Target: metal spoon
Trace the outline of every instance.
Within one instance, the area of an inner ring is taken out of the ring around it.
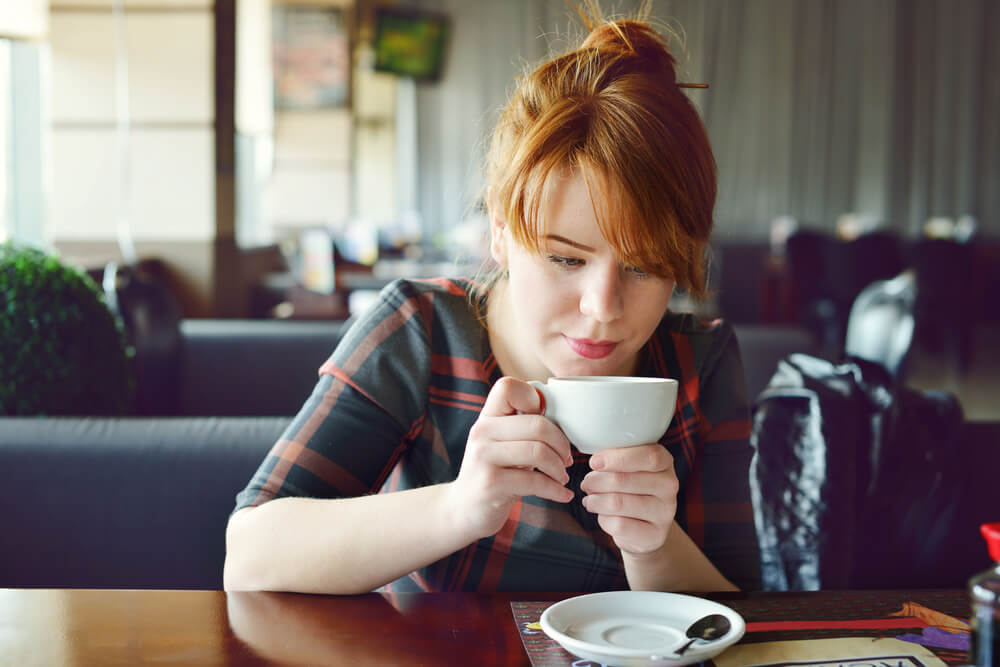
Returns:
[[[686,635],[691,639],[674,652],[679,656],[684,654],[696,640],[712,641],[721,637],[728,633],[731,627],[731,623],[726,616],[719,614],[709,614],[697,620],[687,629]]]

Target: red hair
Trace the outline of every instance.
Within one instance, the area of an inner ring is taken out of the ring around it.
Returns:
[[[552,176],[565,169],[580,169],[588,185],[602,233],[624,262],[653,275],[672,278],[693,296],[702,298],[707,293],[705,264],[716,193],[716,165],[704,126],[693,104],[677,86],[674,59],[665,40],[646,23],[634,20],[606,21],[592,30],[579,48],[544,63],[519,80],[492,136],[487,164],[490,203],[507,222],[515,239],[528,248],[541,252],[540,241],[545,233],[539,212]]]

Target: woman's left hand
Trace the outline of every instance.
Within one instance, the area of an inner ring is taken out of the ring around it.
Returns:
[[[590,460],[591,470],[582,481],[581,489],[587,494],[582,501],[587,510],[598,515],[598,522],[602,529],[611,536],[621,551],[636,555],[652,553],[664,545],[676,511],[676,500],[679,484],[674,468],[672,455],[659,443],[638,446],[608,449],[593,455]]]

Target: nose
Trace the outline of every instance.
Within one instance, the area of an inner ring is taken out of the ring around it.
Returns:
[[[617,262],[607,265],[595,263],[591,263],[590,270],[582,287],[582,292],[580,296],[580,313],[600,322],[609,322],[620,318],[624,312],[624,285],[622,280],[621,269]]]

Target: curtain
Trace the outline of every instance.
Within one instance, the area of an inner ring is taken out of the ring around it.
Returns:
[[[683,29],[684,43],[676,48],[682,79],[710,83],[710,89],[687,92],[703,114],[719,166],[719,196],[716,209],[716,236],[727,239],[766,239],[773,218],[787,214],[808,225],[832,229],[841,214],[852,213],[907,235],[917,235],[927,217],[975,215],[982,233],[1000,233],[1000,45],[990,37],[1000,31],[1000,4],[992,0],[658,0],[652,3],[654,20]],[[580,30],[579,22],[563,0],[414,0],[412,4],[445,12],[452,17],[452,35],[444,77],[437,83],[419,85],[416,106],[419,148],[418,207],[430,232],[444,232],[474,210],[482,185],[481,166],[486,138],[518,72],[527,64],[567,45],[566,36]],[[601,6],[627,13],[639,2],[604,2]]]

